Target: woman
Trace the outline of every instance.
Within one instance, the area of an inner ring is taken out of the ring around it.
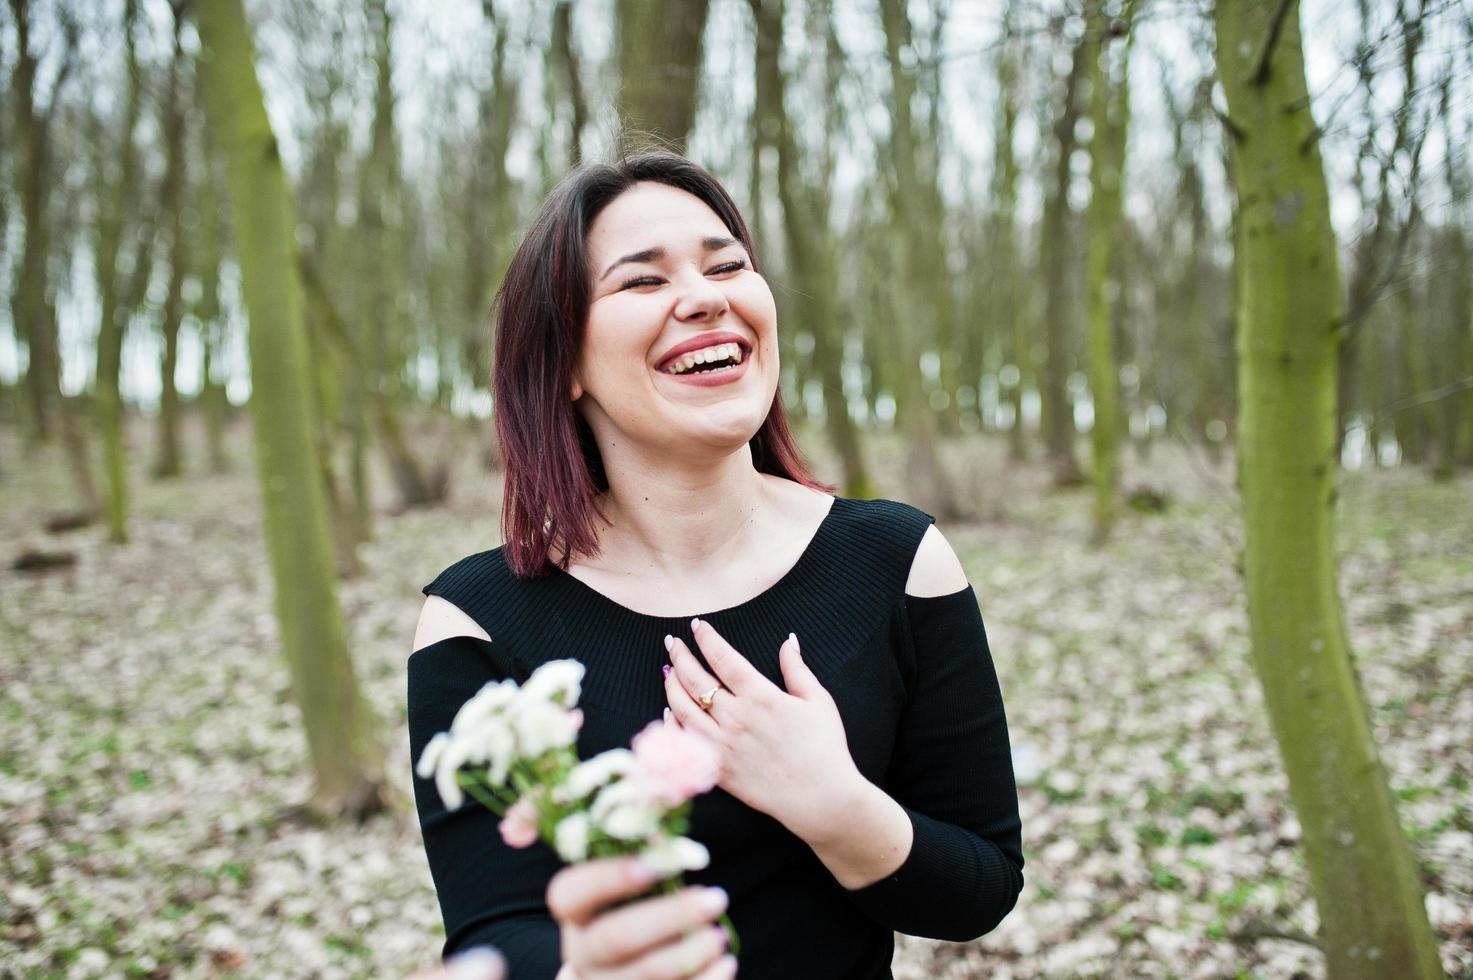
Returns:
[[[958,560],[927,514],[895,501],[836,498],[809,474],[781,412],[776,312],[746,225],[724,188],[700,166],[668,153],[652,153],[575,171],[552,192],[511,263],[499,295],[494,386],[498,437],[505,461],[504,546],[459,560],[429,584],[409,669],[409,719],[413,757],[483,683],[506,676],[521,681],[542,661],[572,656],[585,664],[580,758],[621,745],[661,714],[712,739],[723,756],[718,789],[695,800],[689,835],[707,845],[712,861],[681,894],[630,902],[650,887],[632,860],[603,860],[562,869],[550,848],[506,848],[491,812],[471,806],[447,814],[429,783],[415,781],[424,841],[446,924],[445,954],[485,942],[506,955],[512,979],[698,976],[706,980],[735,974],[713,919],[726,907],[740,939],[742,975],[759,978],[889,978],[894,932],[965,942],[991,930],[1013,906],[1022,882],[1019,819],[1003,707],[975,597]]]

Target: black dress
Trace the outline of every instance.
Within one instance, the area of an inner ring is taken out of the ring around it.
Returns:
[[[721,885],[730,895],[729,915],[740,938],[739,975],[762,980],[892,977],[893,932],[963,942],[991,931],[1013,907],[1023,882],[1020,824],[1004,709],[974,590],[921,599],[903,590],[917,547],[933,517],[895,501],[837,498],[798,562],[769,590],[738,606],[679,617],[652,617],[626,608],[560,569],[532,581],[513,577],[499,547],[458,560],[423,589],[460,607],[493,638],[448,637],[411,654],[408,673],[408,715],[413,760],[485,683],[510,677],[521,683],[544,661],[574,657],[586,666],[577,752],[582,759],[628,742],[666,706],[661,668],[668,661],[662,637],[675,634],[700,656],[689,629],[691,615],[707,620],[767,677],[782,688],[777,652],[789,631],[798,633],[805,661],[838,703],[852,756],[861,772],[905,807],[915,829],[911,853],[893,875],[857,890],[845,890],[800,838],[719,788],[694,800],[690,834],[710,849],[710,867],[685,876],[687,883]],[[447,813],[431,781],[414,779],[421,831],[446,926],[445,956],[475,945],[493,944],[508,958],[512,980],[551,980],[561,966],[558,929],[544,905],[547,882],[562,864],[542,843],[520,851],[502,843],[494,814],[472,801]]]

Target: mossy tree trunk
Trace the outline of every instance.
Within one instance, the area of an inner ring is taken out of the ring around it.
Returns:
[[[225,252],[226,228],[223,211],[225,203],[220,186],[219,153],[208,127],[199,127],[201,172],[198,182],[200,224],[199,247],[195,264],[199,274],[200,292],[193,310],[201,332],[201,391],[199,396],[203,414],[209,467],[213,473],[226,473],[230,467],[225,437],[230,408],[225,381],[216,367],[225,347],[227,326],[220,300],[220,267]]]
[[[104,508],[109,541],[120,543],[127,541],[128,494],[120,382],[121,354],[128,311],[123,308],[122,285],[118,265],[124,231],[138,183],[138,155],[134,137],[141,114],[142,100],[141,72],[136,49],[138,0],[127,0],[124,7],[123,32],[125,52],[126,87],[120,136],[115,150],[100,149],[97,182],[100,204],[95,263],[101,314],[96,345],[96,411],[102,450],[105,497]],[[115,182],[106,179],[112,166],[119,168]]]
[[[835,246],[830,229],[832,161],[822,161],[816,178],[806,178],[800,169],[799,151],[786,108],[787,81],[780,65],[784,0],[750,0],[757,30],[758,84],[771,90],[774,108],[767,120],[772,127],[771,138],[777,149],[777,193],[783,209],[783,224],[790,279],[801,286],[794,291],[792,308],[797,328],[808,330],[814,339],[813,358],[823,386],[825,407],[824,424],[843,469],[845,496],[874,497],[877,491],[869,474],[858,429],[850,415],[843,383],[844,351],[839,319],[840,294]],[[831,11],[821,13],[827,84],[831,97],[838,83],[838,54]],[[830,99],[825,105],[825,138],[833,139],[835,122]]]
[[[1028,454],[1023,419],[1023,395],[1034,378],[1032,351],[1033,338],[1025,312],[1024,293],[1016,214],[1020,172],[1015,147],[1015,134],[1019,113],[1020,39],[1013,36],[1013,4],[1010,0],[1004,25],[1005,37],[998,49],[997,80],[998,112],[994,156],[993,197],[988,240],[992,264],[990,279],[995,287],[994,301],[999,312],[995,320],[999,342],[1008,349],[1007,364],[999,373],[999,394],[1012,410],[1012,424],[1008,431],[1009,459],[1023,462]],[[1003,374],[1008,365],[1013,370]]]
[[[295,700],[301,712],[317,785],[308,807],[323,815],[368,811],[381,806],[383,751],[376,739],[376,721],[359,688],[348,653],[345,628],[335,589],[325,493],[314,447],[304,302],[297,270],[294,207],[253,64],[252,44],[241,0],[205,0],[196,9],[203,51],[198,62],[206,97],[206,117],[228,159],[236,245],[250,325],[249,346],[253,385],[251,404],[270,562],[276,586],[276,609]]]
[[[1115,297],[1122,292],[1118,278],[1111,279],[1119,261],[1113,245],[1120,229],[1123,174],[1129,119],[1129,61],[1133,40],[1134,0],[1125,0],[1119,21],[1114,20],[1100,1],[1090,17],[1090,114],[1093,125],[1091,152],[1091,199],[1088,212],[1089,244],[1087,279],[1088,332],[1090,351],[1090,380],[1094,414],[1091,432],[1093,501],[1092,512],[1092,539],[1099,543],[1108,537],[1118,512],[1118,452],[1120,423],[1119,374],[1114,341]],[[1120,44],[1111,43],[1116,37],[1124,37]]]
[[[921,506],[940,517],[957,516],[957,505],[940,457],[937,417],[929,402],[920,361],[927,344],[935,341],[943,312],[942,297],[936,290],[936,267],[945,263],[937,247],[937,231],[925,218],[933,213],[918,167],[912,99],[916,91],[916,73],[910,21],[904,0],[881,0],[881,12],[891,87],[891,132],[889,142],[891,231],[898,281],[893,284],[896,308],[909,314],[904,329],[893,330],[899,355],[897,386],[897,413],[906,436],[908,470]]]
[[[368,9],[376,43],[375,62],[376,76],[375,103],[369,152],[363,164],[359,194],[360,247],[363,258],[361,303],[357,310],[369,380],[368,410],[404,510],[436,504],[441,496],[426,475],[400,417],[405,361],[406,294],[402,272],[407,256],[405,225],[410,204],[400,172],[392,79],[392,18],[385,0],[369,0]]]
[[[617,103],[623,123],[629,129],[651,133],[668,142],[676,152],[683,152],[697,110],[705,28],[710,0],[616,0],[615,11],[617,23],[616,52],[619,85]]]
[[[1042,383],[1043,427],[1049,462],[1056,485],[1071,486],[1084,482],[1074,450],[1075,432],[1073,405],[1068,389],[1071,359],[1069,321],[1070,297],[1069,242],[1072,219],[1069,191],[1072,180],[1071,162],[1077,143],[1076,131],[1080,112],[1080,91],[1088,73],[1089,40],[1083,37],[1075,46],[1068,72],[1063,81],[1060,106],[1053,125],[1054,175],[1045,200],[1040,232],[1040,270],[1045,291],[1043,309],[1047,347]]]
[[[1238,342],[1240,379],[1239,477],[1244,509],[1244,565],[1253,654],[1303,832],[1305,855],[1318,906],[1329,976],[1336,978],[1429,978],[1443,976],[1412,856],[1380,763],[1346,635],[1337,583],[1333,507],[1336,466],[1336,384],[1343,301],[1326,181],[1306,86],[1297,3],[1265,4],[1250,0],[1218,0],[1215,11],[1217,62],[1226,97],[1237,193]]]
[[[189,272],[191,245],[183,215],[186,186],[186,147],[188,104],[185,74],[188,60],[182,41],[182,0],[174,0],[173,53],[169,68],[161,123],[166,150],[166,170],[160,197],[160,212],[167,241],[170,271],[160,318],[160,330],[164,343],[160,366],[161,392],[158,418],[158,439],[153,474],[156,479],[178,477],[182,470],[180,435],[180,402],[175,377],[178,359],[178,339],[184,311],[183,286]]]

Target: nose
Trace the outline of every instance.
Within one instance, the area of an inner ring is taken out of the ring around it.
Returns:
[[[696,270],[688,270],[675,282],[680,292],[673,313],[679,320],[689,322],[704,322],[716,320],[728,311],[729,307],[725,294],[718,284],[712,282]]]

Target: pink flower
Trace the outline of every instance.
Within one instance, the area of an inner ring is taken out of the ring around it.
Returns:
[[[524,848],[530,846],[538,840],[539,834],[537,823],[538,813],[536,805],[528,796],[524,795],[510,808],[499,824],[500,833],[504,842],[514,848]]]
[[[675,807],[697,794],[707,792],[717,784],[720,770],[719,750],[704,736],[658,720],[645,727],[630,743],[634,758],[633,773],[650,795],[668,807]]]

